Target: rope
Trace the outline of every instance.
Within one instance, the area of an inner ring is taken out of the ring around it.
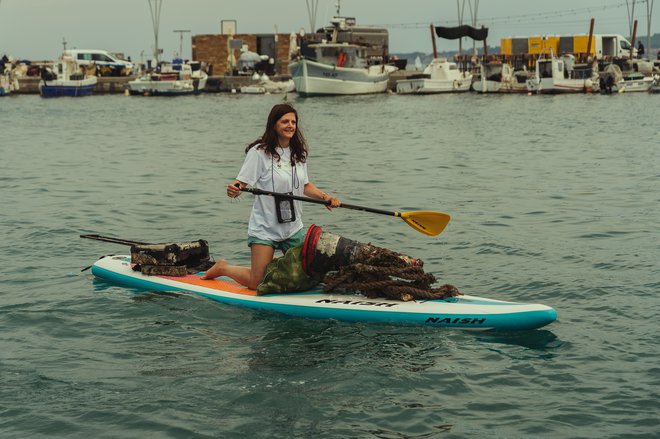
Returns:
[[[378,248],[373,252],[364,256],[363,261],[341,267],[338,272],[327,274],[322,281],[325,283],[324,292],[359,292],[370,298],[384,297],[391,299],[406,301],[415,300],[440,300],[456,296],[461,294],[456,287],[446,284],[434,289],[430,286],[436,282],[436,278],[431,274],[425,273],[422,267],[409,265],[396,253],[387,249]]]

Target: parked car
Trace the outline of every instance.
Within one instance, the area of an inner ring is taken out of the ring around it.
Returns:
[[[119,58],[104,50],[84,49],[72,49],[64,51],[64,53],[72,56],[80,66],[86,67],[92,64],[96,65],[97,73],[102,76],[123,76],[132,74],[133,68],[133,63]]]

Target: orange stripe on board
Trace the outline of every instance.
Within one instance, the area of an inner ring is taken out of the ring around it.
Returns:
[[[159,277],[180,282],[182,283],[204,287],[216,290],[245,295],[250,296],[255,296],[257,295],[256,291],[243,286],[232,280],[219,279],[203,280],[198,275],[188,275],[180,277],[168,276],[159,276]]]

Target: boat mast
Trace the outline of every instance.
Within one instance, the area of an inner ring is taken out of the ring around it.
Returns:
[[[159,29],[160,15],[162,7],[162,0],[148,0],[151,15],[154,34],[154,42],[155,42],[153,51],[154,57],[156,61],[156,65],[160,64],[159,63],[159,56],[161,52],[158,46],[158,39]]]
[[[318,10],[318,6],[319,0],[306,0],[308,16],[310,23],[310,33],[314,33],[316,28],[316,22]]]
[[[651,42],[650,38],[651,28],[651,20],[654,0],[646,0],[647,18],[647,28],[646,43],[647,41],[646,48],[646,53],[649,60],[651,60]],[[630,43],[634,46],[634,41]]]
[[[174,33],[179,33],[180,35],[180,50],[178,55],[181,59],[185,58],[183,56],[182,48],[183,34],[185,33],[189,33],[192,31],[188,30],[174,30]]]

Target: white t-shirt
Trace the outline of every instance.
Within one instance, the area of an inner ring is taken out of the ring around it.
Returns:
[[[304,195],[304,186],[309,182],[306,163],[297,163],[295,169],[290,163],[290,149],[278,147],[279,161],[271,156],[257,145],[248,151],[243,165],[236,179],[258,189],[283,193],[293,192],[294,195]],[[260,239],[274,241],[284,241],[302,229],[302,202],[294,201],[296,221],[286,223],[278,223],[274,196],[257,195],[255,198],[248,226],[248,235]]]

